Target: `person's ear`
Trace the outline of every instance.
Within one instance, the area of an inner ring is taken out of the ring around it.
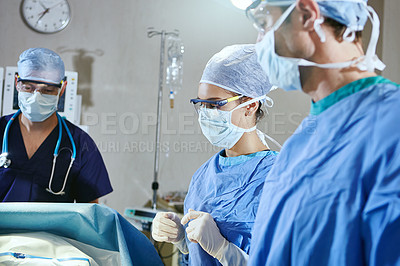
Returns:
[[[296,8],[300,14],[301,18],[301,20],[304,30],[310,31],[314,31],[314,26],[315,20],[317,20],[321,16],[319,7],[317,3],[313,0],[298,0],[297,5],[296,3]]]
[[[17,83],[18,83],[17,79],[18,81],[18,74],[15,74],[15,89],[16,87],[18,91]]]
[[[60,94],[59,98],[60,97],[64,94],[67,84],[67,81],[65,80],[63,83]]]
[[[255,114],[258,109],[259,105],[259,104],[258,100],[257,102],[254,102],[250,104],[245,107],[246,109],[245,114],[246,116],[250,116],[254,114]]]

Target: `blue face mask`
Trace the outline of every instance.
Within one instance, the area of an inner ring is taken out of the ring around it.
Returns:
[[[373,30],[371,36],[371,40],[365,56],[349,61],[344,62],[320,64],[300,58],[293,58],[280,56],[275,53],[275,45],[274,32],[280,27],[296,6],[294,2],[281,16],[276,22],[272,29],[267,32],[264,37],[263,40],[255,45],[259,64],[260,64],[267,75],[271,83],[287,91],[294,90],[302,90],[300,78],[299,66],[314,66],[322,68],[344,68],[352,66],[355,66],[362,71],[373,71],[374,69],[383,70],[385,66],[375,55],[376,42],[379,35],[379,20],[372,8],[366,7],[367,10],[372,13],[372,17],[368,12],[368,14],[373,26]],[[325,42],[326,36],[319,25],[324,22],[322,18],[316,20],[314,24],[315,31],[320,38],[321,42]]]
[[[33,122],[41,122],[45,120],[51,116],[57,109],[58,100],[60,95],[50,95],[42,94],[36,91],[32,93],[28,92],[19,92],[18,95],[19,106],[24,116]]]
[[[204,136],[209,140],[212,145],[223,148],[230,149],[238,142],[244,133],[253,131],[257,128],[255,126],[249,129],[240,128],[232,123],[231,119],[233,111],[248,105],[254,102],[259,101],[266,98],[266,96],[260,96],[262,97],[255,98],[251,100],[239,105],[230,111],[224,111],[216,109],[202,108],[199,109],[199,116],[198,120]]]

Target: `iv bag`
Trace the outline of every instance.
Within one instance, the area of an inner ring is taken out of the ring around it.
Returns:
[[[183,76],[183,60],[184,46],[182,41],[179,37],[171,35],[167,37],[167,54],[168,58],[166,70],[166,85],[169,90],[175,94],[182,88]]]

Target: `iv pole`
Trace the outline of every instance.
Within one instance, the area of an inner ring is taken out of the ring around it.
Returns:
[[[152,183],[153,196],[152,207],[155,211],[156,207],[157,197],[157,192],[159,185],[158,181],[159,169],[160,142],[161,132],[161,126],[162,104],[163,88],[164,76],[164,71],[165,37],[169,35],[176,36],[174,37],[179,37],[179,31],[175,30],[172,32],[166,32],[165,30],[159,31],[155,31],[154,28],[148,28],[147,35],[149,39],[155,36],[161,35],[160,57],[159,80],[158,100],[157,111],[156,137],[156,142],[154,164],[154,179]]]

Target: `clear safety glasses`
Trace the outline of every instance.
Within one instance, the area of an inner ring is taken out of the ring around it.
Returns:
[[[264,34],[268,31],[272,29],[272,28],[285,10],[296,1],[292,0],[284,1],[278,1],[272,2],[265,0],[255,0],[246,10],[246,15],[258,32]]]
[[[204,100],[196,98],[197,99],[191,99],[190,102],[193,103],[195,109],[198,114],[200,108],[219,109],[223,106],[230,102],[237,100],[243,97],[243,95],[239,95],[237,96],[232,97],[222,100]]]
[[[63,84],[65,80],[65,79],[59,84],[55,84],[39,81],[29,80],[25,80],[18,77],[17,79],[18,85],[17,85],[20,91],[32,93],[36,91],[40,92],[41,94],[52,95],[58,95],[59,91]]]

